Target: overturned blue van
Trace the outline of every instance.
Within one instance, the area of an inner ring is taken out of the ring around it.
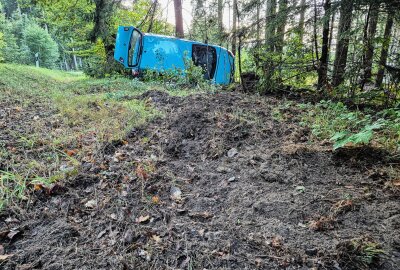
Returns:
[[[134,27],[130,26],[120,26],[117,33],[114,58],[126,68],[132,69],[132,74],[137,75],[142,74],[147,70],[153,70],[161,73],[168,70],[180,70],[185,71],[185,57],[191,59],[194,65],[203,67],[204,77],[218,84],[226,85],[232,82],[234,77],[234,57],[232,53],[226,49],[219,46],[206,44],[198,42],[167,36],[145,33],[143,33]]]

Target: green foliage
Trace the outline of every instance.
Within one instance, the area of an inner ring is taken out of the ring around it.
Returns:
[[[1,31],[0,33],[0,62],[4,61],[4,54],[3,50],[6,45],[6,44],[4,40],[4,35]]]
[[[39,54],[39,62],[41,66],[49,68],[54,68],[59,57],[58,47],[57,44],[46,31],[42,28],[35,24],[29,24],[23,32],[23,44],[25,44],[29,50],[30,63],[34,63],[35,52]]]
[[[365,126],[358,132],[354,134],[349,133],[351,132],[345,131],[337,132],[331,139],[334,143],[333,149],[335,150],[339,148],[341,148],[349,144],[353,145],[366,144],[370,143],[371,139],[372,139],[374,134],[373,131],[382,128],[385,124],[383,120],[379,119],[378,121],[371,124],[369,124]]]
[[[321,140],[326,139],[330,139],[334,144],[333,148],[336,149],[350,145],[365,145],[374,141],[375,145],[378,145],[388,150],[395,152],[400,151],[400,110],[392,108],[375,113],[374,112],[368,113],[356,110],[351,112],[342,102],[322,101],[314,105],[309,103],[298,105],[303,112],[301,116],[302,121],[301,124],[305,126],[311,127],[312,135]]]
[[[83,68],[84,71],[88,76],[96,78],[104,78],[107,74],[108,66],[107,68],[107,63],[106,54],[103,41],[99,38],[96,43],[93,45],[91,49],[86,51],[85,54],[88,57],[85,57],[85,62]]]

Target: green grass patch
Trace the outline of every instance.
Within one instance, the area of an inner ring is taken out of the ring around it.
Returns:
[[[0,211],[7,204],[25,199],[28,194],[27,188],[36,183],[47,185],[64,179],[76,173],[82,159],[89,160],[102,145],[108,141],[123,139],[129,130],[152,120],[157,117],[162,117],[162,113],[154,107],[151,101],[135,99],[135,97],[149,90],[165,91],[161,83],[146,83],[121,77],[102,79],[89,78],[80,73],[58,71],[35,67],[9,64],[0,64],[0,104],[14,112],[20,118],[4,130],[9,134],[6,141],[0,141],[0,164],[2,168],[0,175]],[[173,95],[187,95],[192,92],[180,89],[169,92]],[[68,150],[74,150],[74,156],[67,155]]]

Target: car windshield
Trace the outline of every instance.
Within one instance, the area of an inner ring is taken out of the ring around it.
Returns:
[[[138,63],[138,58],[139,60],[138,53],[140,46],[140,40],[141,36],[139,32],[136,30],[135,29],[132,33],[132,35],[130,40],[128,56],[128,65],[131,66],[136,66]]]

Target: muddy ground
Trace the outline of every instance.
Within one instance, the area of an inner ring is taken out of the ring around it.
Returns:
[[[164,112],[165,116],[145,126],[133,129],[124,140],[106,144],[91,162],[82,162],[78,175],[69,178],[51,191],[39,189],[31,194],[31,203],[18,207],[14,206],[0,216],[0,241],[6,254],[15,254],[0,264],[0,269],[361,269],[369,267],[373,269],[400,269],[400,189],[390,185],[388,172],[400,164],[396,161],[387,161],[386,153],[370,148],[358,148],[332,152],[328,142],[309,144],[309,128],[299,126],[298,109],[293,107],[284,111],[287,120],[278,121],[273,118],[273,110],[281,101],[273,97],[248,96],[236,93],[174,97],[162,92],[150,91],[137,98],[144,99]],[[364,254],[354,249],[357,243],[378,243],[375,249],[385,251],[366,264]]]

